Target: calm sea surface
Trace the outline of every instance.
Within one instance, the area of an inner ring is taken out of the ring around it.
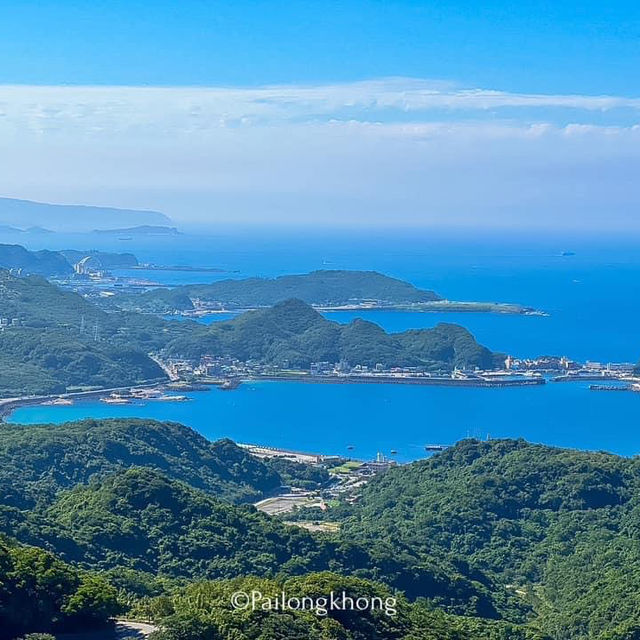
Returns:
[[[319,269],[373,269],[435,290],[448,299],[515,302],[546,310],[550,317],[479,314],[417,314],[398,312],[330,313],[329,318],[344,323],[359,315],[392,331],[432,326],[441,321],[461,323],[489,348],[523,356],[551,354],[608,362],[635,361],[640,357],[640,255],[638,239],[485,237],[463,239],[423,234],[325,235],[314,234],[285,237],[267,233],[250,235],[229,232],[127,241],[91,236],[53,236],[27,242],[30,248],[98,248],[133,252],[142,260],[161,264],[221,267],[226,273],[161,271],[131,273],[170,285],[256,275],[271,276]],[[415,387],[388,385],[316,385],[289,383],[252,383],[232,392],[213,391],[193,394],[189,403],[112,406],[92,402],[71,407],[22,408],[11,416],[16,423],[61,422],[89,416],[140,416],[174,420],[188,424],[210,438],[227,436],[241,442],[253,442],[327,453],[346,453],[349,445],[353,454],[363,458],[396,450],[399,459],[408,460],[424,456],[424,444],[452,442],[466,436],[523,437],[533,441],[589,449],[604,449],[628,455],[640,453],[640,394],[592,392],[583,384],[550,384],[540,388],[514,389],[482,389]],[[576,255],[561,256],[568,250]]]

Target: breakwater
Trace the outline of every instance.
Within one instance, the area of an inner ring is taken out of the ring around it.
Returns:
[[[302,374],[282,376],[275,375],[253,376],[246,379],[256,381],[301,382],[313,384],[395,384],[429,386],[496,388],[533,386],[540,386],[546,383],[545,378],[524,378],[502,379],[431,377],[372,376],[356,376],[316,375],[312,376]]]

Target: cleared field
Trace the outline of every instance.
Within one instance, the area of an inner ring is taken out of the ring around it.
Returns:
[[[269,515],[277,515],[289,512],[298,507],[314,507],[327,508],[324,502],[321,498],[305,495],[288,495],[284,496],[279,496],[262,500],[254,505],[257,509]]]

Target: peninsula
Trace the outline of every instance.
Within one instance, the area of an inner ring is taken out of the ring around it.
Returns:
[[[133,224],[138,225],[171,225],[171,220],[165,215],[157,211],[134,210],[83,205],[57,204],[46,203],[10,198],[0,198],[0,224],[13,226],[22,229],[32,227],[45,227],[54,231],[79,233],[91,231],[95,229],[111,229]]]
[[[77,393],[168,381],[176,362],[184,362],[187,370],[215,370],[217,364],[264,375],[297,377],[300,372],[319,373],[337,367],[352,373],[386,373],[445,374],[449,376],[454,370],[487,371],[503,367],[504,355],[494,353],[478,343],[466,329],[458,325],[442,323],[433,328],[389,334],[376,324],[359,319],[345,325],[330,321],[302,300],[290,299],[268,308],[246,312],[231,320],[207,326],[193,322],[175,322],[151,315],[125,311],[107,312],[76,293],[61,289],[39,276],[18,277],[0,270],[0,397],[18,399],[32,396]]]
[[[158,288],[139,294],[119,294],[101,302],[113,308],[146,313],[175,314],[194,317],[223,312],[237,312],[269,307],[287,299],[296,298],[322,311],[356,311],[379,310],[421,312],[485,312],[523,314],[543,314],[535,309],[521,305],[490,302],[459,302],[446,300],[432,290],[420,289],[408,282],[373,271],[319,270],[305,274],[287,275],[271,278],[227,279],[207,284],[185,285],[169,288]]]

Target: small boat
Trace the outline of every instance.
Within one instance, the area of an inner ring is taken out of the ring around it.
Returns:
[[[183,402],[189,400],[188,396],[182,395],[165,395],[160,396],[156,398],[151,398],[151,399],[160,401],[165,402]]]
[[[69,406],[74,404],[73,400],[66,398],[59,397],[55,399],[44,402],[41,404],[48,406]]]
[[[227,391],[237,389],[240,385],[240,380],[236,379],[226,379],[218,388],[223,391]]]
[[[106,404],[115,405],[125,405],[130,404],[130,400],[126,398],[110,396],[105,398],[101,398],[100,401]]]
[[[397,455],[398,452],[395,450],[391,450],[390,454],[393,455]]]
[[[348,448],[346,449],[350,450],[354,450],[355,447],[352,445],[350,445],[346,447]]]
[[[432,444],[430,445],[426,445],[425,448],[426,451],[444,451],[449,446],[445,445],[436,444]]]

